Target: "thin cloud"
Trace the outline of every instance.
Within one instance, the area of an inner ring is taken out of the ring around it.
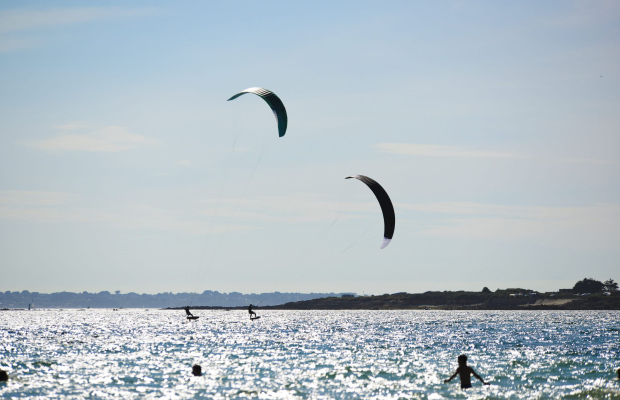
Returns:
[[[70,122],[66,124],[55,126],[54,129],[61,130],[76,130],[88,128],[88,126],[86,123],[78,121],[74,121],[76,122]]]
[[[148,206],[130,206],[111,209],[106,207],[84,206],[84,199],[72,193],[37,191],[0,191],[0,220],[15,220],[36,223],[56,224],[69,223],[96,224],[112,226],[125,230],[148,230],[182,232],[197,235],[247,231],[255,228],[241,224],[215,224],[182,215],[184,213]]]
[[[0,34],[0,53],[4,53],[8,52],[15,51],[25,48],[31,47],[37,42],[31,38],[24,38],[6,37],[2,37]]]
[[[421,233],[433,236],[469,239],[534,240],[564,245],[606,248],[615,248],[620,241],[620,204],[598,204],[580,207],[513,206],[463,202],[444,202],[424,204],[398,204],[397,209],[416,211],[428,214],[422,217],[423,221],[417,223],[422,226]]]
[[[523,156],[513,153],[475,150],[452,146],[431,145],[404,143],[379,143],[374,147],[385,153],[408,155],[434,157],[458,157],[481,158],[523,158]]]
[[[63,130],[63,133],[54,138],[28,142],[23,144],[37,148],[50,151],[72,151],[95,152],[115,152],[124,151],[140,147],[154,145],[159,143],[155,140],[144,136],[129,132],[126,127],[118,126],[109,126],[97,129],[87,133],[67,133],[67,131],[72,131],[85,128],[75,123],[64,125],[55,128]]]
[[[80,7],[76,8],[52,8],[44,10],[22,9],[16,9],[0,11],[0,53],[16,51],[32,47],[40,43],[42,39],[30,37],[19,37],[20,33],[48,29],[55,27],[104,20],[110,20],[148,15],[155,12],[154,8],[132,9],[127,9],[115,7]]]
[[[614,165],[618,163],[616,162],[608,160],[607,160],[588,158],[558,158],[557,161],[565,163],[574,164],[585,164],[606,165]]]
[[[0,191],[0,205],[7,206],[55,206],[67,204],[74,196],[73,194],[65,192],[35,191],[9,190]]]
[[[296,193],[285,196],[262,196],[251,200],[236,198],[230,198],[218,200],[205,200],[207,207],[199,214],[213,218],[221,218],[238,221],[286,222],[297,223],[324,221],[328,221],[336,219],[349,219],[360,218],[363,213],[374,213],[378,211],[379,205],[373,202],[363,203],[342,202],[326,200],[322,195],[307,193]]]
[[[537,159],[537,157],[532,157],[521,155],[516,153],[476,150],[462,147],[404,143],[380,143],[374,146],[374,147],[385,153],[427,157],[477,158],[502,159]],[[571,157],[555,157],[553,158],[545,158],[544,160],[553,162],[569,164],[615,165],[617,162],[602,159]]]
[[[572,7],[568,8],[566,12],[560,14],[560,15],[547,18],[544,22],[551,26],[567,27],[582,26],[590,26],[594,25],[598,26],[617,22],[620,18],[620,3],[615,0],[592,0],[585,2],[581,1],[567,2]]]
[[[153,13],[154,9],[150,8],[142,9],[126,9],[115,7],[81,7],[77,8],[52,8],[45,10],[19,9],[0,11],[0,33],[4,33],[20,31],[33,30],[57,26],[87,22],[98,20],[138,16]]]

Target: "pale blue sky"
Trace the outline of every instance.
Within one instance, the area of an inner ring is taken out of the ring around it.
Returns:
[[[50,291],[115,290],[153,293],[209,290],[251,292],[281,291],[382,293],[517,287],[548,291],[570,286],[584,277],[618,280],[620,253],[620,3],[616,1],[452,1],[228,2],[2,1],[0,11],[0,290]],[[352,174],[364,174],[380,182],[394,201],[397,223],[392,244],[380,251],[383,230],[380,210],[371,192],[361,182],[343,179]],[[285,137],[278,138],[274,115],[260,98],[249,94],[227,103],[231,95],[256,85],[276,92],[287,107],[290,123]]]

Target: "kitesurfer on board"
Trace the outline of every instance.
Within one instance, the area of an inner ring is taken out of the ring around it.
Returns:
[[[252,319],[256,318],[256,314],[252,309],[253,305],[251,303],[248,308],[249,316],[250,314],[250,319]]]

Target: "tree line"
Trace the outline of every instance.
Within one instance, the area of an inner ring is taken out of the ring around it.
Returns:
[[[339,295],[334,293],[284,293],[278,292],[245,294],[237,292],[223,293],[216,291],[207,290],[201,293],[174,293],[168,292],[153,294],[139,294],[134,292],[121,294],[118,290],[113,293],[105,290],[97,293],[81,292],[66,292],[44,293],[25,291],[10,291],[0,292],[0,308],[27,308],[31,306],[37,308],[158,308],[194,306],[210,306],[233,307],[246,306],[250,303],[261,306],[277,305],[289,302],[308,300],[316,298],[334,296]]]
[[[603,282],[590,278],[585,278],[576,283],[573,288],[573,293],[583,294],[584,293],[591,293],[610,292],[618,291],[619,285],[613,279],[609,279]]]

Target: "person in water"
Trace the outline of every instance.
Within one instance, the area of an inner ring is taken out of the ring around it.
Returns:
[[[459,375],[462,389],[472,387],[471,382],[471,376],[472,374],[478,379],[485,385],[489,385],[490,383],[484,381],[472,368],[467,365],[467,355],[459,355],[458,360],[459,366],[453,375],[448,379],[444,380],[444,383],[448,383],[458,375]]]
[[[186,313],[188,317],[193,317],[193,315],[190,311],[189,306],[187,306],[184,308]]]
[[[8,373],[6,371],[2,370],[0,370],[0,382],[4,382],[8,381]]]
[[[252,309],[253,305],[251,303],[248,308],[248,311],[251,319],[256,318],[256,314]]]
[[[192,374],[195,376],[202,376],[201,366],[196,364],[197,365],[193,365],[192,370]]]

